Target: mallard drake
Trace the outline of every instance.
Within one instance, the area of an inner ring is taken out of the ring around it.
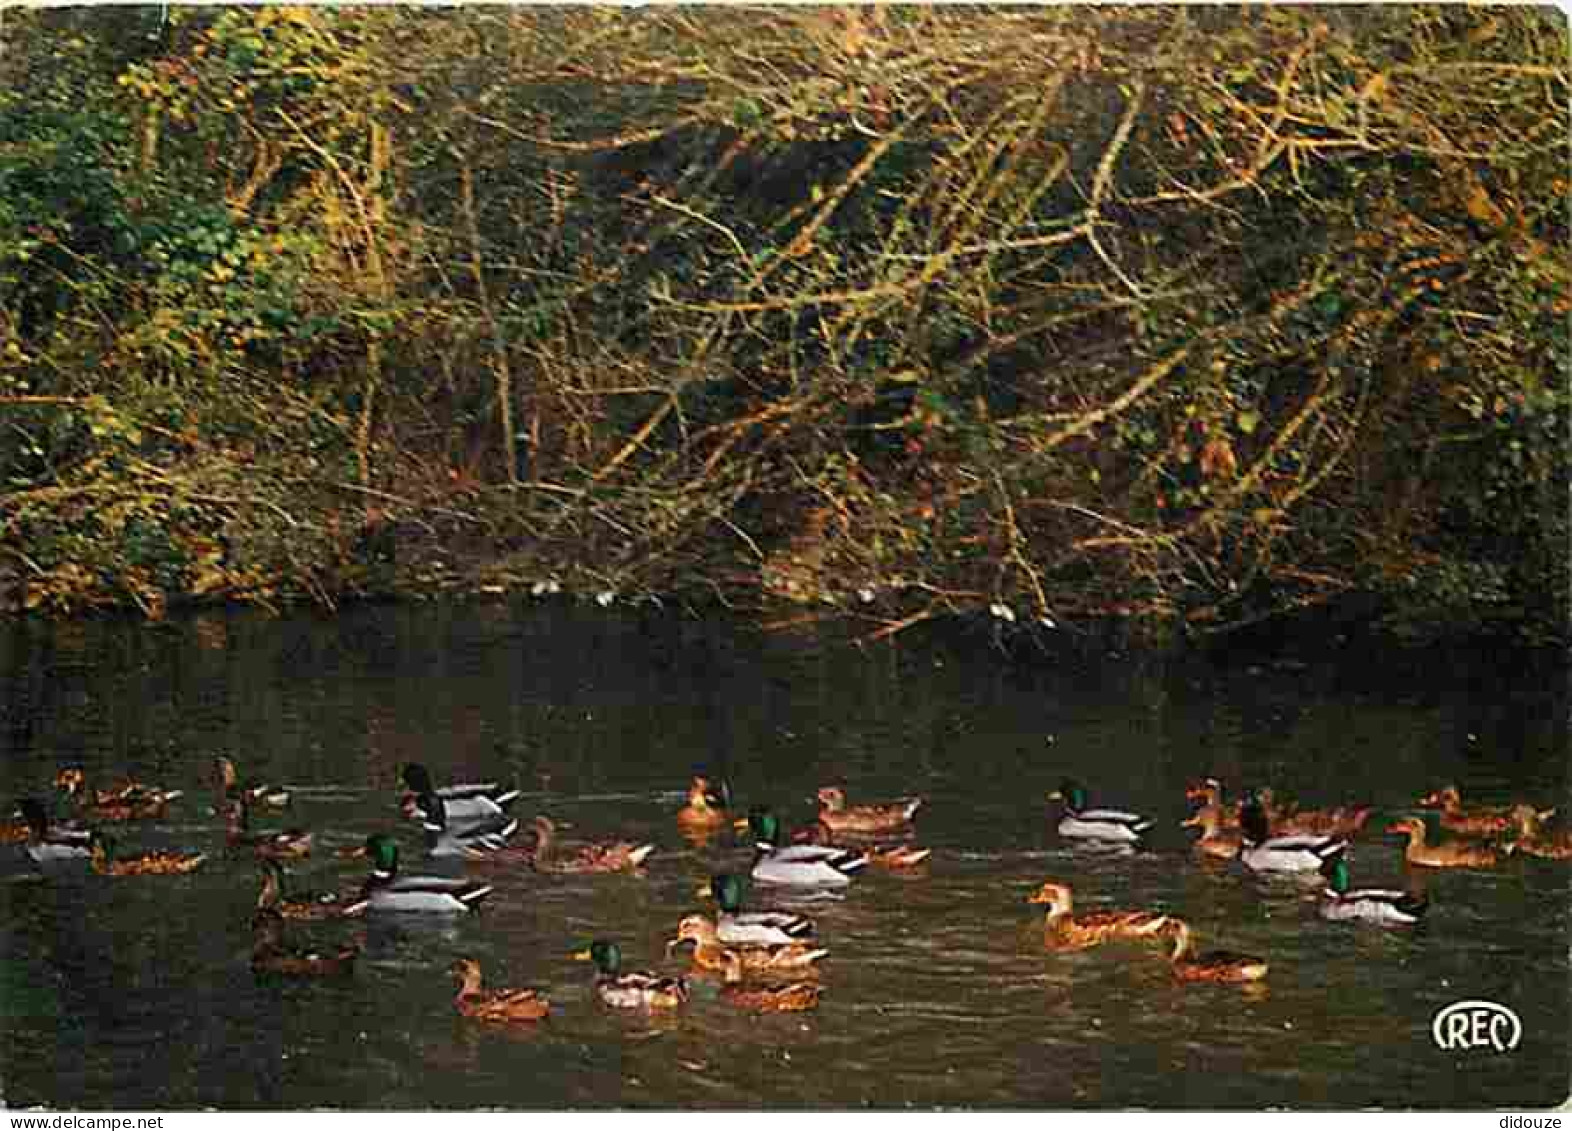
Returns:
[[[823,988],[815,981],[800,981],[779,985],[743,984],[744,959],[735,951],[724,951],[724,983],[720,993],[720,998],[735,1007],[753,1012],[803,1012],[817,1007]]]
[[[781,832],[778,818],[766,807],[754,807],[750,812],[749,823],[756,842],[756,858],[750,875],[758,882],[782,886],[821,887],[843,887],[868,864],[868,856],[861,851],[833,846],[809,845],[791,845],[780,847]]]
[[[817,791],[818,821],[834,833],[876,833],[900,831],[909,826],[923,801],[921,797],[905,798],[892,803],[849,806],[843,789],[835,786],[824,786]]]
[[[541,872],[568,874],[631,871],[636,870],[655,849],[653,844],[634,845],[630,842],[619,842],[577,845],[570,853],[561,853],[555,839],[555,825],[548,817],[539,816],[532,822],[536,837],[533,860],[534,869]]]
[[[460,958],[453,963],[448,972],[459,982],[459,991],[455,998],[455,1008],[461,1016],[477,1020],[499,1023],[535,1022],[549,1014],[549,1000],[536,990],[511,988],[486,990],[482,988],[482,973],[479,963],[469,958]]]
[[[251,965],[255,972],[311,977],[330,976],[349,973],[360,951],[358,944],[347,944],[332,953],[286,946],[283,940],[283,917],[275,911],[262,910],[253,917],[254,941]]]
[[[131,856],[117,854],[115,840],[106,834],[95,833],[91,840],[91,863],[94,871],[103,875],[160,875],[185,874],[195,871],[207,858],[204,853],[152,852]]]
[[[1259,981],[1265,978],[1268,972],[1268,962],[1262,958],[1223,951],[1215,951],[1197,955],[1192,952],[1192,937],[1189,925],[1182,920],[1170,917],[1163,930],[1174,940],[1169,962],[1174,976],[1183,982],[1243,983]]]
[[[903,844],[859,844],[857,849],[867,856],[869,867],[889,871],[910,871],[921,867],[932,854],[932,849]],[[831,846],[834,833],[821,822],[815,821],[812,825],[793,834],[793,843]]]
[[[500,854],[509,849],[508,840],[518,829],[519,821],[500,811],[472,818],[460,825],[450,819],[447,802],[437,794],[427,793],[418,802],[419,811],[423,813],[422,824],[426,834],[428,853],[435,858],[453,858],[477,860],[502,858]],[[520,853],[515,849],[510,855],[516,859],[528,859],[529,855]]]
[[[799,943],[814,936],[816,927],[808,917],[792,912],[769,909],[744,912],[742,908],[744,885],[740,877],[730,874],[713,876],[708,890],[716,900],[719,910],[716,920],[717,938],[726,946],[778,946]]]
[[[796,943],[768,946],[728,947],[721,942],[716,924],[704,915],[688,915],[680,921],[676,936],[666,944],[668,954],[677,947],[690,942],[694,944],[693,961],[695,965],[707,970],[724,970],[732,955],[738,958],[743,969],[755,972],[771,972],[816,973],[816,963],[830,953],[827,949]]]
[[[1198,813],[1208,808],[1214,809],[1218,816],[1218,827],[1224,829],[1238,828],[1238,805],[1228,805],[1224,799],[1224,787],[1219,779],[1209,777],[1190,784],[1186,789],[1185,796],[1187,801],[1202,801],[1202,808]]]
[[[1195,812],[1192,816],[1181,823],[1181,827],[1193,827],[1201,829],[1201,835],[1192,844],[1193,851],[1209,856],[1232,859],[1238,856],[1243,846],[1243,838],[1239,828],[1225,828],[1225,814],[1218,804],[1209,802]]]
[[[573,958],[594,962],[598,971],[594,991],[602,1002],[611,1007],[621,1009],[675,1009],[684,1004],[688,997],[688,986],[685,978],[658,975],[651,972],[622,972],[621,953],[616,943],[602,939],[593,941],[588,949],[575,953]]]
[[[1423,796],[1418,803],[1421,808],[1439,809],[1440,826],[1449,832],[1472,835],[1491,835],[1505,832],[1513,826],[1512,807],[1474,807],[1465,811],[1457,785],[1449,785]]]
[[[274,788],[262,783],[241,785],[235,764],[229,757],[215,756],[214,761],[215,800],[209,812],[217,816],[227,816],[232,808],[241,805],[274,808],[286,808],[291,800],[288,790]]]
[[[1513,847],[1509,842],[1500,849],[1491,845],[1453,840],[1432,844],[1427,842],[1427,823],[1422,817],[1406,817],[1393,822],[1385,831],[1407,836],[1408,840],[1403,858],[1410,864],[1428,867],[1471,867],[1486,868],[1496,866],[1505,855],[1511,855]]]
[[[364,911],[410,913],[461,913],[475,910],[493,890],[492,885],[460,878],[432,876],[399,876],[398,871],[399,854],[396,842],[381,833],[367,838],[361,852],[371,860],[372,870],[363,885],[360,900],[346,907],[343,913],[349,915]]]
[[[1070,950],[1086,949],[1114,939],[1136,939],[1149,938],[1159,933],[1168,921],[1168,916],[1160,913],[1140,911],[1101,911],[1075,916],[1072,890],[1068,885],[1048,880],[1026,902],[1048,906],[1044,926],[1046,944],[1055,949]]]
[[[284,895],[285,875],[282,864],[269,857],[259,857],[258,862],[262,878],[262,885],[257,901],[257,910],[273,910],[286,919],[301,920],[317,920],[340,917],[346,914],[346,908],[357,903],[358,899],[329,892],[295,892],[289,895]]]
[[[1088,793],[1084,786],[1070,779],[1064,779],[1059,788],[1048,795],[1049,800],[1063,802],[1065,814],[1058,823],[1057,830],[1060,836],[1067,838],[1111,841],[1128,843],[1136,841],[1155,824],[1150,818],[1117,809],[1087,809]]]
[[[44,805],[37,798],[27,797],[18,804],[28,828],[26,852],[37,863],[42,864],[73,860],[86,860],[92,855],[91,831],[84,829],[60,828],[52,826]]]
[[[1333,921],[1354,920],[1389,926],[1412,925],[1422,918],[1428,907],[1428,901],[1424,896],[1397,889],[1363,889],[1349,890],[1349,875],[1346,860],[1340,857],[1328,862],[1323,870],[1328,885],[1322,890],[1319,907],[1321,917]]]
[[[409,763],[402,770],[401,777],[407,789],[400,802],[406,816],[425,821],[431,815],[425,810],[422,799],[429,795],[436,795],[446,804],[446,820],[455,828],[460,828],[480,819],[499,816],[521,796],[520,790],[504,787],[495,782],[455,784],[443,787],[435,787],[428,770],[421,763]]]
[[[1572,858],[1572,830],[1563,829],[1552,831],[1543,829],[1543,822],[1555,815],[1557,809],[1537,810],[1533,805],[1520,804],[1514,807],[1512,814],[1517,833],[1513,845],[1515,851],[1546,859],[1563,859]]]
[[[695,776],[690,785],[686,805],[676,813],[678,824],[687,831],[707,832],[728,823],[730,819],[727,812],[731,803],[729,786],[723,781],[715,788],[705,776]]]
[[[101,821],[121,821],[162,817],[171,802],[183,796],[183,791],[175,790],[168,791],[135,782],[128,782],[112,790],[102,791],[89,788],[82,769],[73,767],[60,770],[55,777],[56,788],[64,793],[73,810],[82,816]]]
[[[1305,835],[1271,836],[1266,814],[1257,798],[1251,797],[1240,811],[1242,846],[1238,858],[1253,871],[1301,873],[1320,871],[1325,862],[1347,851],[1347,842],[1337,837]]]
[[[310,855],[314,838],[312,833],[302,830],[251,832],[249,821],[249,807],[242,804],[230,809],[226,816],[226,844],[231,851],[251,851],[255,856],[282,859],[302,858]]]

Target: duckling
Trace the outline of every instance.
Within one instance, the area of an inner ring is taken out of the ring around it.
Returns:
[[[800,943],[815,936],[815,924],[805,916],[794,912],[769,909],[744,912],[741,908],[744,888],[742,879],[732,873],[713,876],[708,891],[716,900],[719,910],[716,920],[717,938],[726,946],[779,946]]]
[[[251,832],[249,825],[249,807],[243,804],[232,808],[226,815],[226,844],[231,851],[250,850],[255,856],[281,859],[291,859],[309,856],[312,848],[314,834],[301,830]]]
[[[750,827],[755,837],[756,855],[751,875],[758,882],[782,886],[815,887],[838,887],[847,885],[869,863],[867,854],[856,850],[831,846],[809,845],[791,845],[780,848],[781,832],[778,818],[766,807],[755,806],[750,812]]]
[[[725,951],[724,984],[720,994],[721,999],[738,1008],[754,1012],[801,1012],[816,1008],[822,993],[822,987],[814,981],[799,981],[783,985],[743,985],[744,959],[735,951]]]
[[[104,875],[158,875],[185,874],[195,871],[207,859],[206,855],[168,852],[153,852],[130,856],[122,856],[117,853],[115,839],[105,834],[95,833],[91,840],[91,866],[96,873]]]
[[[1056,827],[1059,835],[1066,838],[1127,842],[1135,842],[1155,824],[1151,819],[1126,811],[1106,808],[1092,809],[1087,808],[1088,795],[1085,787],[1070,779],[1064,779],[1059,788],[1048,795],[1049,800],[1062,801],[1066,812]]]
[[[1336,837],[1306,835],[1270,836],[1265,811],[1257,798],[1252,796],[1240,810],[1242,845],[1239,858],[1251,870],[1263,872],[1318,872],[1326,861],[1344,853],[1348,842]]]
[[[1245,983],[1259,981],[1265,978],[1269,968],[1266,959],[1224,951],[1215,951],[1197,955],[1192,953],[1192,936],[1188,924],[1178,918],[1169,918],[1164,931],[1174,939],[1173,949],[1170,955],[1170,965],[1176,979],[1183,982]]]
[[[483,990],[481,969],[478,962],[469,958],[460,958],[453,963],[449,972],[459,982],[459,991],[455,999],[455,1008],[461,1016],[482,1021],[502,1023],[535,1022],[549,1014],[549,1001],[537,990],[516,988]]]
[[[399,852],[396,842],[381,833],[369,836],[359,853],[370,858],[373,869],[363,885],[361,899],[345,908],[343,914],[350,915],[364,911],[406,913],[464,913],[476,910],[494,889],[491,885],[460,878],[432,876],[401,877],[398,873]]]
[[[1540,811],[1531,805],[1519,804],[1513,808],[1512,817],[1517,829],[1517,838],[1512,842],[1515,851],[1546,859],[1572,859],[1572,830],[1563,829],[1547,832],[1541,824],[1555,815],[1556,809]]]
[[[456,784],[443,787],[435,787],[427,768],[419,763],[409,763],[402,770],[401,777],[408,790],[401,799],[401,805],[406,815],[414,819],[427,820],[431,814],[423,808],[421,799],[429,795],[440,797],[445,804],[447,821],[457,830],[479,819],[496,817],[504,813],[521,795],[520,790],[506,788],[494,782]]]
[[[1468,810],[1463,809],[1459,788],[1455,785],[1449,785],[1423,796],[1419,802],[1421,808],[1440,809],[1440,826],[1449,832],[1467,835],[1487,835],[1503,833],[1513,827],[1512,807],[1478,807]]]
[[[574,954],[575,959],[594,962],[598,972],[595,984],[595,992],[602,1002],[611,1007],[621,1009],[675,1009],[683,1005],[690,995],[685,978],[663,976],[648,972],[622,972],[621,953],[617,944],[608,940],[594,940],[588,949]]]
[[[348,944],[331,953],[285,946],[283,939],[283,917],[274,911],[264,910],[256,913],[253,922],[255,934],[251,965],[255,972],[311,977],[349,974],[360,951],[358,944]]]
[[[81,768],[68,768],[58,771],[55,780],[56,788],[64,793],[69,803],[79,815],[102,821],[121,821],[156,818],[164,816],[169,804],[183,795],[183,790],[168,791],[134,782],[128,782],[113,790],[101,791],[89,788]]]
[[[635,871],[654,850],[654,844],[636,845],[630,842],[617,842],[579,845],[569,854],[559,854],[555,838],[555,825],[548,817],[538,816],[533,823],[536,839],[534,850],[533,865],[536,871],[563,874]]]
[[[287,790],[273,788],[265,784],[240,784],[237,770],[233,761],[226,756],[215,756],[214,762],[215,800],[209,811],[214,816],[227,816],[233,807],[244,805],[259,805],[270,808],[287,808],[291,799]]]
[[[1356,920],[1387,926],[1403,926],[1415,924],[1426,912],[1429,903],[1426,897],[1397,889],[1366,889],[1348,890],[1349,876],[1346,860],[1339,857],[1327,863],[1324,870],[1328,883],[1321,893],[1319,912],[1322,918],[1335,921]]]
[[[46,809],[38,799],[29,797],[21,800],[19,806],[28,829],[26,850],[31,859],[40,864],[55,863],[70,860],[86,860],[92,855],[90,830],[52,827]]]
[[[901,831],[909,826],[923,801],[921,797],[907,798],[888,804],[849,806],[844,791],[835,785],[819,788],[816,795],[819,822],[834,833],[875,833]]]
[[[730,789],[723,780],[715,790],[708,779],[702,776],[695,776],[690,785],[686,805],[676,813],[678,824],[687,832],[706,833],[724,825],[730,820],[727,811],[730,807]]]
[[[1159,913],[1135,911],[1102,911],[1075,917],[1072,892],[1070,886],[1053,881],[1047,881],[1026,901],[1033,904],[1044,904],[1048,907],[1044,924],[1045,943],[1053,949],[1076,950],[1089,948],[1113,939],[1149,938],[1161,932],[1170,917]]]
[[[341,917],[356,899],[329,892],[298,892],[286,897],[283,892],[285,875],[282,865],[275,859],[268,857],[258,857],[258,863],[262,878],[262,887],[257,899],[257,910],[274,910],[285,919],[304,920],[316,920]]]
[[[1208,777],[1187,786],[1185,796],[1187,801],[1202,801],[1202,809],[1211,808],[1217,812],[1219,828],[1229,829],[1238,827],[1238,806],[1226,804],[1223,796],[1224,788],[1219,779]]]
[[[1201,829],[1202,834],[1192,845],[1192,850],[1203,855],[1229,859],[1237,858],[1243,846],[1243,838],[1237,826],[1232,829],[1225,827],[1226,815],[1217,803],[1209,802],[1195,812],[1192,816],[1181,823],[1181,827],[1193,827]]]
[[[1493,846],[1455,840],[1433,844],[1427,843],[1426,821],[1418,817],[1407,817],[1392,823],[1385,831],[1407,835],[1408,841],[1403,858],[1410,864],[1431,867],[1493,867],[1501,861],[1503,855],[1509,855],[1514,850],[1510,842],[1499,850]]]
[[[724,970],[732,957],[736,957],[745,970],[767,972],[789,971],[800,974],[817,974],[816,963],[828,955],[829,950],[800,943],[791,943],[771,946],[727,947],[721,943],[716,924],[703,915],[689,915],[680,920],[676,937],[667,943],[667,953],[689,941],[694,944],[693,961],[696,966],[710,970]]]

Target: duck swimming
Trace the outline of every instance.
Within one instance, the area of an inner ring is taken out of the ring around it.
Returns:
[[[816,973],[816,963],[830,953],[827,949],[800,943],[791,943],[763,946],[727,946],[722,943],[715,923],[703,915],[688,915],[680,921],[676,936],[666,944],[668,953],[685,942],[694,944],[693,963],[700,968],[723,971],[734,956],[740,962],[742,969],[752,972],[790,972],[795,974]]]
[[[433,913],[454,914],[475,911],[493,890],[492,885],[460,878],[432,876],[399,876],[398,871],[399,852],[396,842],[381,833],[368,837],[362,852],[372,861],[372,871],[363,885],[361,899],[345,908],[344,915],[357,914],[364,910],[395,913]]]
[[[283,917],[273,910],[258,911],[253,919],[254,941],[251,964],[255,972],[310,977],[331,976],[350,973],[360,950],[358,944],[347,944],[331,952],[287,946],[283,940]]]
[[[1347,849],[1347,842],[1341,838],[1315,835],[1270,836],[1265,810],[1253,796],[1240,810],[1242,845],[1238,858],[1250,869],[1261,872],[1313,873],[1321,870],[1326,861],[1342,854]]]
[[[716,923],[717,938],[726,946],[778,946],[799,943],[815,936],[815,925],[810,919],[794,912],[775,910],[742,911],[744,885],[742,879],[734,874],[722,874],[712,878],[709,888],[719,907]]]
[[[1403,857],[1410,864],[1428,867],[1465,867],[1486,868],[1496,866],[1505,855],[1510,855],[1514,848],[1510,841],[1499,849],[1491,845],[1454,840],[1432,844],[1427,842],[1427,825],[1424,819],[1417,817],[1408,817],[1392,822],[1386,832],[1403,834],[1409,839]]]
[[[1423,796],[1418,803],[1421,808],[1440,809],[1439,821],[1442,828],[1453,833],[1467,835],[1488,835],[1504,833],[1513,827],[1512,807],[1477,807],[1465,810],[1461,801],[1460,791],[1456,785],[1449,785]]]
[[[533,861],[535,871],[563,874],[604,873],[636,870],[654,850],[654,844],[636,845],[630,842],[613,842],[577,845],[570,851],[560,850],[555,839],[555,825],[548,817],[538,816],[533,823],[536,839]]]
[[[679,1008],[687,1001],[689,994],[687,982],[683,978],[658,975],[650,972],[623,972],[621,965],[621,952],[616,943],[602,939],[593,942],[589,948],[574,955],[577,960],[594,962],[597,970],[594,993],[605,1004],[613,1008],[654,1010]]]
[[[402,770],[401,777],[407,789],[401,800],[401,807],[407,816],[423,821],[431,817],[422,802],[429,794],[439,797],[445,805],[446,819],[455,830],[485,818],[494,818],[504,813],[521,795],[520,790],[506,788],[494,782],[457,784],[436,788],[427,768],[421,763],[409,763]]]
[[[434,858],[481,860],[498,858],[509,850],[508,840],[518,829],[519,821],[500,811],[470,818],[458,825],[449,817],[448,802],[434,792],[420,796],[416,809],[423,814],[422,826],[426,834],[428,854]],[[525,853],[521,858],[532,859],[534,853]]]
[[[169,804],[183,795],[183,791],[162,789],[130,781],[113,790],[101,791],[89,788],[81,768],[60,769],[55,778],[55,787],[65,794],[68,802],[79,815],[101,821],[121,821],[156,818],[164,816]]]
[[[74,860],[86,860],[92,855],[91,830],[52,827],[46,809],[37,798],[29,797],[21,800],[18,806],[29,830],[25,849],[34,863],[45,864]]]
[[[288,790],[274,788],[262,783],[241,785],[236,767],[232,760],[224,756],[215,756],[214,763],[215,801],[209,812],[217,816],[226,816],[234,806],[242,805],[275,808],[286,808],[291,800]]]
[[[115,840],[106,834],[95,833],[91,840],[91,863],[93,871],[104,876],[185,874],[195,871],[207,858],[205,854],[166,852],[152,852],[135,855],[121,855],[117,853]]]
[[[1244,983],[1260,981],[1266,977],[1269,967],[1267,961],[1259,957],[1224,951],[1215,951],[1197,955],[1192,950],[1192,936],[1188,923],[1171,917],[1165,926],[1164,932],[1174,940],[1169,962],[1175,978],[1182,982]]]
[[[1572,859],[1572,830],[1563,829],[1552,831],[1543,828],[1543,822],[1551,818],[1556,812],[1555,808],[1539,811],[1533,805],[1521,804],[1513,807],[1512,816],[1518,834],[1513,842],[1515,851],[1545,859]]]
[[[496,1023],[535,1022],[547,1016],[550,1008],[548,999],[537,990],[508,988],[487,990],[482,988],[482,973],[479,963],[469,958],[460,958],[451,965],[450,972],[460,985],[455,1000],[456,1011],[465,1018]]]
[[[817,790],[818,821],[833,833],[877,833],[901,831],[909,827],[917,810],[924,802],[920,797],[902,799],[892,803],[873,805],[869,804],[849,806],[843,789],[835,786],[826,786]]]
[[[257,861],[261,872],[262,882],[256,905],[258,911],[273,910],[286,919],[299,920],[317,920],[340,917],[346,914],[346,909],[357,902],[356,897],[346,897],[330,892],[295,892],[288,896],[284,895],[285,875],[283,865],[271,857],[259,857]]]
[[[763,985],[743,984],[744,961],[736,951],[726,951],[724,962],[724,984],[719,996],[724,1001],[737,1008],[753,1012],[770,1013],[801,1012],[816,1008],[822,993],[822,986],[817,981],[800,981],[778,985]]]
[[[226,844],[230,850],[250,850],[255,856],[282,859],[302,858],[310,855],[314,839],[312,833],[298,829],[256,832],[250,830],[249,805],[232,806],[226,816]]]
[[[1193,842],[1192,850],[1203,855],[1229,859],[1237,857],[1243,847],[1243,837],[1237,826],[1231,828],[1225,827],[1225,814],[1217,804],[1209,802],[1196,811],[1192,816],[1181,823],[1181,827],[1195,827],[1200,829],[1202,835]]]
[[[750,874],[755,881],[772,885],[821,888],[845,886],[868,865],[868,856],[861,851],[833,846],[795,845],[780,847],[781,833],[778,818],[767,807],[756,807],[750,811],[749,823],[756,842],[756,858]]]
[[[1426,897],[1401,890],[1372,888],[1349,890],[1349,875],[1346,860],[1339,857],[1328,862],[1324,870],[1328,882],[1320,895],[1319,912],[1322,918],[1335,921],[1363,921],[1385,926],[1408,926],[1420,921],[1429,906]]]
[[[1048,880],[1028,899],[1028,903],[1048,905],[1044,926],[1046,944],[1055,949],[1070,950],[1086,949],[1114,939],[1140,939],[1152,937],[1162,932],[1170,917],[1161,913],[1141,911],[1101,911],[1075,916],[1072,890],[1068,885]]]
[[[1087,808],[1088,794],[1085,787],[1071,779],[1064,779],[1059,788],[1048,795],[1049,800],[1062,802],[1066,812],[1057,825],[1059,836],[1067,838],[1133,843],[1153,827],[1154,822],[1149,818],[1127,811],[1108,808]]]
[[[704,776],[695,776],[690,785],[686,805],[676,813],[678,824],[686,831],[704,833],[729,824],[730,790],[723,780],[716,789]]]

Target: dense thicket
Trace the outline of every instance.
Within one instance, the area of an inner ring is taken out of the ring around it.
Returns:
[[[886,633],[935,615],[986,609],[1022,622],[1104,617],[1212,632],[1297,608],[1354,598],[1413,631],[1503,627],[1554,637],[1567,625],[1568,45],[1565,18],[1545,9],[1456,7],[1075,8],[685,9],[109,8],[4,12],[0,26],[0,515],[10,587],[28,609],[132,601],[152,613],[190,595],[255,600],[559,578],[570,589],[795,600]]]

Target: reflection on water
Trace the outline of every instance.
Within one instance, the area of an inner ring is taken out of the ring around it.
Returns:
[[[1549,1104],[1565,1096],[1568,1073],[1568,865],[1518,859],[1495,871],[1410,872],[1381,828],[1422,790],[1452,779],[1481,804],[1521,794],[1549,806],[1566,798],[1565,675],[1525,675],[1494,657],[1427,673],[1348,660],[1291,671],[1059,657],[1008,667],[984,644],[933,640],[859,652],[673,618],[503,606],[360,609],[330,620],[210,614],[162,626],[107,622],[12,626],[0,631],[0,740],[6,797],[44,790],[59,765],[80,764],[106,781],[127,774],[189,793],[165,818],[123,830],[126,846],[206,848],[216,856],[193,877],[101,879],[74,871],[40,880],[17,849],[0,849],[6,1102],[89,1107],[1029,1107],[1492,1106]],[[419,837],[393,807],[400,764],[423,760],[440,780],[501,778],[525,789],[518,814],[550,813],[573,839],[617,835],[660,845],[643,876],[547,876],[487,869],[498,889],[481,915],[452,921],[406,918],[297,928],[324,939],[364,935],[366,950],[352,978],[304,984],[254,979],[248,965],[257,868],[221,853],[222,823],[205,814],[212,756],[234,756],[244,776],[291,786],[294,810],[266,824],[303,824],[318,833],[316,855],[290,874],[298,888],[352,887],[363,865],[333,857],[374,831],[396,831],[410,867],[422,867]],[[672,819],[695,770],[728,777],[740,802],[766,801],[800,822],[818,785],[844,781],[853,801],[923,793],[917,840],[936,854],[919,876],[867,873],[844,896],[810,905],[826,946],[824,1002],[815,1014],[754,1017],[731,1011],[706,979],[681,1017],[617,1016],[594,1001],[591,968],[569,956],[594,936],[616,937],[631,965],[678,970],[663,946],[711,871],[747,868],[750,849],[730,836],[690,844]],[[1412,886],[1432,899],[1429,921],[1409,932],[1321,922],[1310,885],[1264,879],[1188,854],[1183,785],[1206,773],[1330,804],[1366,799],[1381,807],[1350,855],[1355,886]],[[1045,950],[1031,892],[1050,876],[1074,886],[1078,906],[1172,909],[1194,924],[1202,945],[1266,955],[1272,972],[1263,992],[1175,984],[1158,952],[1127,944],[1064,954]],[[1099,797],[1160,819],[1150,842],[1134,852],[1089,852],[1060,842],[1044,798],[1066,773],[1087,781]],[[555,1005],[548,1023],[515,1033],[458,1019],[447,967],[461,954],[479,959],[490,983],[541,987]],[[1460,997],[1500,1000],[1523,1017],[1524,1042],[1509,1055],[1441,1053],[1429,1042],[1429,1018]]]

